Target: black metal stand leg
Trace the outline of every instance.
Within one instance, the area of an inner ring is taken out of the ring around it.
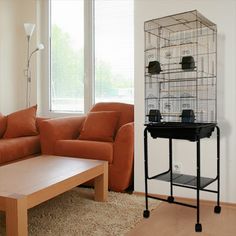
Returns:
[[[200,195],[199,197],[200,191],[200,173],[201,175],[200,170],[200,139],[198,139],[197,142],[197,222],[195,226],[195,230],[196,232],[200,232],[202,231],[202,227],[200,223],[199,224],[200,218],[200,199],[199,201]]]
[[[218,126],[216,126],[217,132],[217,207],[216,205],[214,211],[215,213],[219,213],[221,212],[220,201],[220,130]]]
[[[147,183],[148,179],[148,154],[147,137],[147,128],[145,128],[144,133],[144,166],[145,170],[144,168],[145,180],[145,204],[146,208],[143,213],[143,217],[148,218],[150,214],[149,210],[148,209],[148,181]]]
[[[168,202],[171,203],[174,201],[173,192],[173,183],[172,172],[173,174],[172,170],[173,168],[172,159],[173,161],[172,156],[172,140],[170,137],[169,142],[169,162],[170,178],[170,196],[168,198]]]

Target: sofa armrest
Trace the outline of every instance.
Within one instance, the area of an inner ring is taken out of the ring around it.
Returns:
[[[112,181],[117,186],[112,186],[113,189],[117,191],[123,191],[132,183],[133,179],[132,177],[133,173],[134,151],[134,123],[132,122],[124,125],[120,127],[116,136],[114,144],[113,163],[111,167],[112,170],[110,175],[109,178],[115,179],[118,181]]]
[[[57,118],[41,121],[39,125],[40,135],[41,149],[43,154],[54,154],[54,146],[56,141],[59,140],[68,139],[68,140],[77,138],[82,127],[84,121],[86,117],[84,116],[80,116],[82,117],[73,117]]]

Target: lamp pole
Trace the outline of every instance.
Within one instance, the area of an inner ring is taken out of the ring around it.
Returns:
[[[26,78],[27,76],[26,85],[26,107],[30,107],[30,95],[29,86],[30,88],[29,83],[31,82],[31,78],[29,77],[31,77],[30,73],[29,69],[30,71],[29,64],[29,58],[30,54],[29,56],[30,47],[29,49],[30,43],[30,37],[31,36],[27,35],[27,63]]]
[[[33,51],[30,54],[30,40],[34,30],[35,26],[35,24],[27,23],[24,24],[25,31],[27,38],[27,57],[26,74],[26,107],[30,107],[31,93],[31,77],[30,64],[30,60],[33,54],[38,51],[44,49],[44,45],[43,44],[39,44],[37,48]]]

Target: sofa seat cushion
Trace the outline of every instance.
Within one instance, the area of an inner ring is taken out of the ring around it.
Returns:
[[[60,140],[56,142],[55,147],[55,155],[63,156],[67,156],[74,157],[90,159],[103,160],[107,161],[112,164],[113,154],[113,143],[109,142],[88,141],[86,140]]]
[[[24,137],[8,139],[0,139],[0,164],[16,160],[26,156],[36,154],[40,152],[40,145],[39,136],[31,136],[29,137]]]

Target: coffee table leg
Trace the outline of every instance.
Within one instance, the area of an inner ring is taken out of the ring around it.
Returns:
[[[26,198],[12,199],[14,198],[7,198],[6,201],[6,230],[7,236],[27,236],[28,234],[27,223],[27,203]]]
[[[95,178],[94,184],[95,194],[95,201],[105,201],[107,200],[108,190],[108,164],[106,161],[104,164],[104,173]]]

